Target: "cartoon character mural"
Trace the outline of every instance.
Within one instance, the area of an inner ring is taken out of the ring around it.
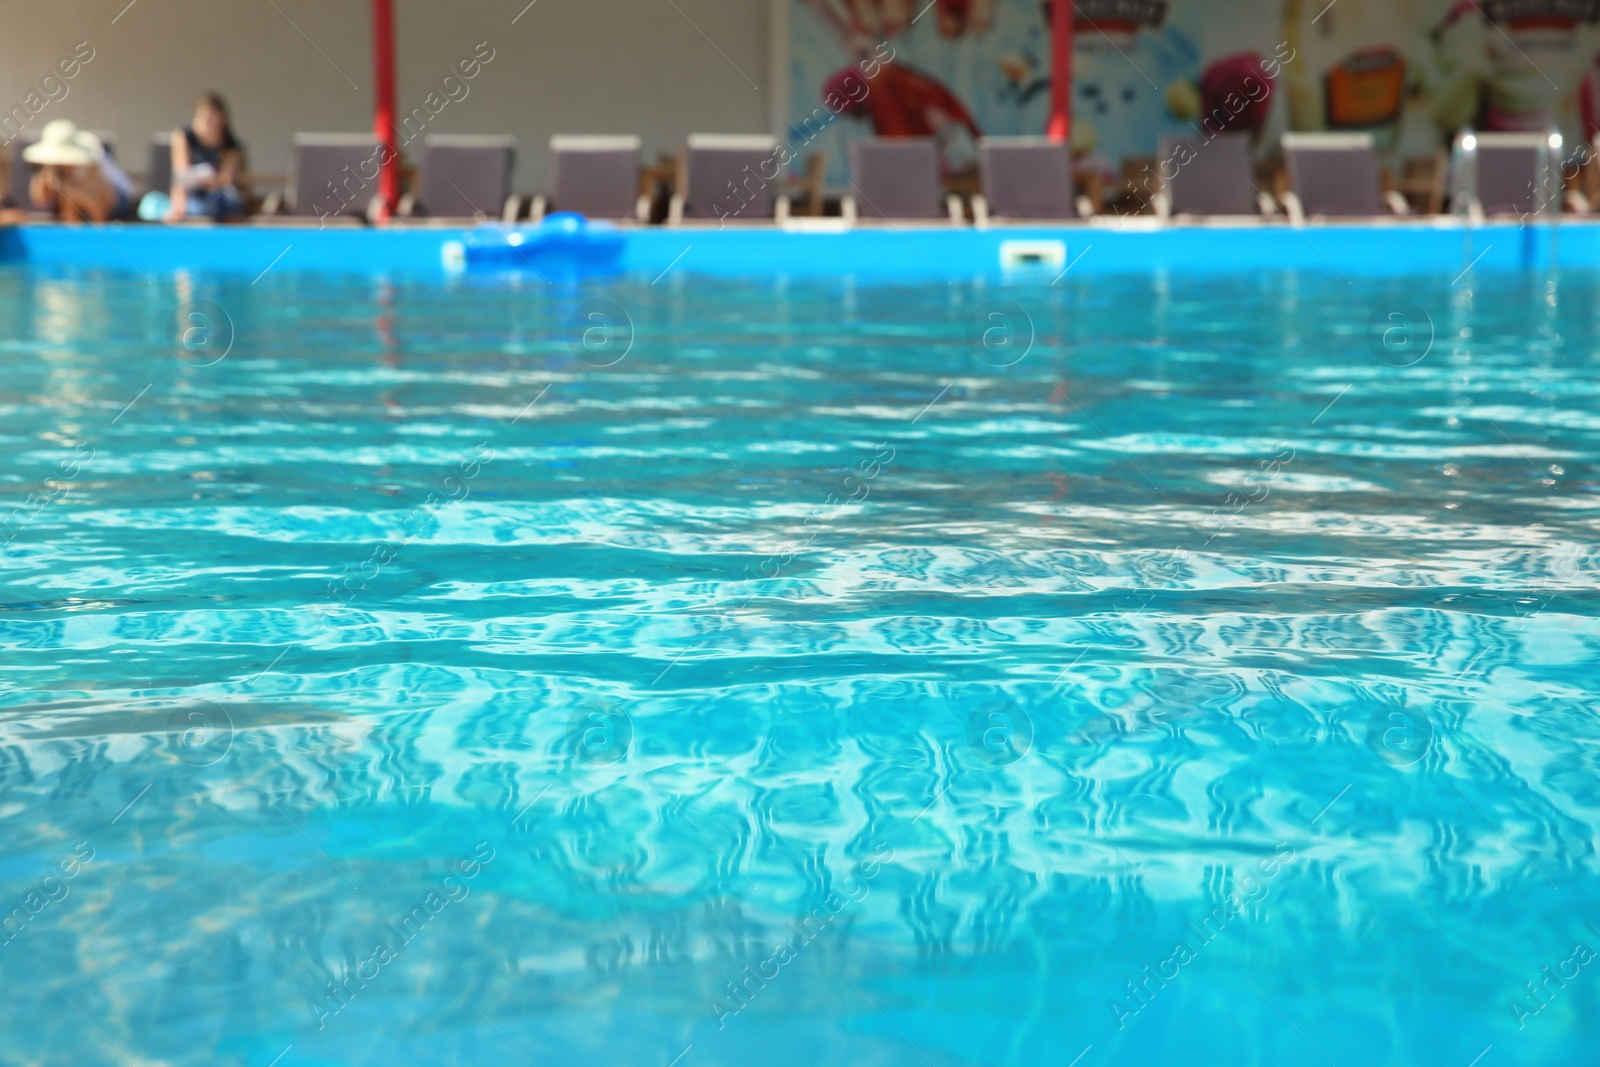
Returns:
[[[1579,85],[1579,104],[1583,141],[1585,145],[1592,145],[1597,137],[1600,137],[1600,52],[1596,52]]]
[[[1600,0],[1432,0],[1425,4],[1422,25],[1434,49],[1435,80],[1431,87],[1431,117],[1446,136],[1465,125],[1486,130],[1541,130],[1556,126],[1570,139],[1589,139],[1596,131],[1594,85],[1600,40]]]
[[[1417,53],[1421,47],[1412,3],[1400,0],[1342,0],[1330,6],[1326,0],[1286,0],[1282,17],[1284,38],[1296,54],[1296,61],[1287,68],[1284,80],[1289,112],[1289,127],[1295,130],[1363,131],[1373,133],[1381,153],[1396,146],[1408,96],[1418,77]]]
[[[995,5],[1004,0],[930,0],[919,10],[908,0],[801,0],[801,9],[810,16],[801,29],[822,31],[850,63],[826,75],[821,84],[821,100],[844,100],[844,107],[830,113],[860,122],[872,136],[932,136],[939,142],[941,158],[948,173],[970,168],[980,127],[959,95],[937,74],[921,69],[901,54],[901,39],[912,33],[925,15],[933,14],[926,24],[940,42],[987,32],[995,19]],[[822,144],[833,156],[835,172],[841,166],[844,144]],[[864,79],[867,92],[851,93],[847,89]]]
[[[1093,170],[1109,181],[1120,176],[1123,157],[1152,154],[1157,136],[1186,128],[1182,120],[1171,111],[1166,87],[1192,76],[1199,62],[1199,51],[1191,35],[1170,19],[1171,5],[1164,0],[1077,0],[1074,34],[1073,142],[1080,172]]]
[[[851,136],[932,136],[938,139],[946,174],[970,173],[976,166],[975,140],[984,134],[1039,134],[1047,121],[1052,3],[1038,0],[795,0],[791,48],[796,99],[791,107],[791,134],[809,119],[814,129],[817,103],[832,98],[848,105],[832,111],[830,124],[839,128],[810,140],[830,154],[832,178],[841,181]],[[1162,85],[1194,73],[1197,56],[1186,35],[1161,31],[1169,0],[1075,0],[1077,31],[1075,53],[1074,147],[1083,167],[1114,171],[1123,155],[1143,149],[1153,134],[1178,122],[1168,111]],[[842,90],[873,50],[890,56],[859,101]],[[826,74],[819,70],[822,55],[831,55]]]
[[[1200,117],[1215,123],[1217,132],[1240,131],[1259,134],[1265,126],[1278,71],[1258,52],[1241,52],[1213,61],[1202,72],[1197,91]]]
[[[1269,155],[1275,150],[1276,134],[1286,127],[1281,89],[1285,73],[1298,59],[1295,49],[1283,38],[1280,0],[1232,0],[1227,14],[1219,14],[1209,5],[1203,6],[1191,2],[1179,5],[1173,17],[1195,42],[1197,74],[1175,80],[1166,87],[1167,110],[1185,127],[1179,132],[1210,137],[1222,132],[1247,132],[1252,136],[1259,155]]]
[[[978,136],[1041,134],[1048,119],[1052,2],[1040,0],[793,0],[791,134],[809,131],[806,149],[822,148],[830,153],[830,178],[843,182],[849,139],[855,136],[934,136],[948,175],[972,171]],[[1202,131],[1201,117],[1227,113],[1227,127],[1264,135],[1273,106],[1271,85],[1257,92],[1264,64],[1281,44],[1281,0],[1229,0],[1225,12],[1201,0],[1075,0],[1073,149],[1080,169],[1116,179],[1128,157],[1153,155],[1160,134]],[[866,92],[848,93],[868,56],[877,54],[883,65]],[[1223,101],[1248,99],[1248,105],[1229,113]],[[832,129],[816,134],[819,118]]]
[[[878,73],[868,81],[870,91],[859,100],[852,100],[843,113],[869,122],[874,135],[881,137],[917,136],[950,137],[956,125],[973,139],[981,135],[978,127],[959,98],[939,82],[907,65],[890,61],[882,64]],[[823,88],[824,99],[836,92],[845,94],[857,69],[851,66],[831,75]]]
[[[1261,160],[1272,157],[1283,130],[1360,130],[1374,133],[1388,165],[1435,155],[1466,124],[1482,129],[1541,129],[1557,123],[1573,145],[1600,131],[1600,0],[1279,0],[1074,0],[1073,147],[1079,169],[1115,181],[1155,154],[1162,134],[1212,135],[1225,129],[1250,132]],[[1048,119],[1052,4],[1047,0],[793,0],[791,132],[806,132],[805,150],[827,149],[834,184],[846,178],[849,139],[859,136],[934,136],[948,175],[972,172],[976,139],[983,135],[1040,134]]]

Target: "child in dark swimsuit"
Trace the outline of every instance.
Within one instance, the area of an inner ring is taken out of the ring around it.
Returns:
[[[168,221],[179,221],[190,216],[207,217],[216,220],[240,216],[244,211],[243,200],[236,186],[243,153],[232,132],[225,103],[216,93],[207,93],[198,100],[191,125],[173,132],[171,152],[172,178],[171,207],[167,215]]]

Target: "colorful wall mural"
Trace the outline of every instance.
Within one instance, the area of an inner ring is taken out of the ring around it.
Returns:
[[[1434,155],[1465,125],[1486,130],[1560,129],[1572,150],[1600,131],[1600,0],[1076,0],[1072,139],[1080,168],[1118,177],[1126,159],[1154,156],[1160,135],[1235,129],[1250,130],[1263,157],[1272,155],[1283,130],[1372,130],[1389,165]],[[1042,133],[1049,113],[1050,0],[792,0],[790,142],[800,156],[820,148],[829,152],[831,180],[843,181],[850,138],[874,134],[937,136],[947,170],[958,174],[974,167],[976,136]]]

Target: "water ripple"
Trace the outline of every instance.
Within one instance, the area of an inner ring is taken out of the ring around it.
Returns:
[[[710,281],[571,289],[271,275],[255,288],[231,279],[61,276],[2,268],[1,500],[9,512],[0,559],[0,953],[0,1026],[21,1059],[196,1064],[372,1063],[542,1062],[995,1064],[1176,1062],[1308,1063],[1307,1042],[1334,1063],[1468,1064],[1487,1044],[1526,1064],[1594,1061],[1588,969],[1523,1026],[1509,1007],[1581,940],[1600,949],[1600,784],[1597,593],[1596,276],[1510,282],[1465,295],[1435,280],[1103,278],[1005,289],[1034,319],[1036,349],[1007,369],[974,358],[966,323],[996,290]],[[1375,305],[1424,302],[1451,331],[1427,362],[1403,370],[1375,361],[1360,332]],[[173,308],[200,295],[230,309],[236,351],[206,369],[173,360],[162,332]],[[624,305],[635,330],[628,359],[600,369],[565,342],[567,316],[591,296]],[[1195,956],[1170,978],[1176,940]]]

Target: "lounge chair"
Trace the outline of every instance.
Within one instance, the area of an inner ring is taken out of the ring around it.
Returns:
[[[680,225],[686,220],[711,222],[786,221],[789,215],[789,198],[775,191],[778,179],[775,138],[761,135],[691,134],[680,157],[677,189],[670,201],[668,219],[670,225]]]
[[[961,223],[963,215],[960,197],[945,194],[941,188],[939,159],[934,138],[863,138],[852,142],[850,146],[853,192],[841,200],[841,211],[847,223],[852,224],[861,216],[883,220],[923,220],[946,219],[953,223]]]
[[[1176,215],[1209,216],[1251,216],[1258,213],[1275,216],[1276,210],[1270,197],[1256,189],[1250,134],[1244,133],[1221,133],[1212,138],[1164,136],[1160,141],[1160,154],[1157,167],[1163,188],[1156,198],[1156,214],[1164,219]]]
[[[323,221],[353,224],[369,218],[377,203],[377,169],[382,157],[379,142],[370,134],[302,133],[294,135],[287,194],[269,193],[263,206],[263,214],[319,219]]]
[[[1464,131],[1456,141],[1452,167],[1452,203],[1454,210],[1466,212],[1474,221],[1481,221],[1487,216],[1542,216],[1560,210],[1561,180],[1555,168],[1550,134],[1533,132],[1474,133]]]
[[[971,199],[974,223],[982,228],[992,221],[1048,221],[1079,218],[1093,213],[1088,197],[1075,197],[1070,152],[1066,143],[1043,137],[984,137],[978,141],[979,165],[982,191]]]
[[[1411,157],[1402,161],[1400,172],[1393,182],[1393,186],[1420,214],[1435,215],[1442,213],[1447,189],[1447,179],[1450,169],[1447,153],[1441,149],[1430,156]]]
[[[145,186],[147,192],[152,191],[170,194],[172,182],[172,163],[171,154],[172,130],[152,133],[149,148],[149,165]]]
[[[557,135],[550,138],[549,193],[534,196],[530,216],[536,222],[552,211],[573,212],[592,218],[617,220],[630,218],[642,224],[650,221],[651,197],[640,192],[640,138],[632,135]]]
[[[1291,223],[1302,224],[1308,216],[1372,217],[1386,215],[1385,208],[1397,216],[1410,214],[1409,206],[1398,192],[1384,190],[1372,134],[1368,133],[1284,133],[1282,140],[1290,189],[1282,199]]]
[[[495,219],[514,223],[520,210],[521,198],[510,193],[511,175],[515,157],[515,139],[509,136],[483,135],[429,135],[424,138],[424,150],[416,189],[402,198],[395,214],[404,219],[425,218],[436,221],[482,220]]]
[[[810,154],[806,159],[802,174],[795,187],[795,192],[799,195],[802,206],[799,213],[810,217],[820,217],[824,216],[826,193],[826,178],[829,155],[826,150],[819,150]]]
[[[31,167],[23,157],[23,151],[38,140],[38,133],[34,131],[23,131],[16,136],[11,143],[11,150],[8,162],[8,179],[6,197],[16,208],[32,209],[29,187],[32,172]]]

